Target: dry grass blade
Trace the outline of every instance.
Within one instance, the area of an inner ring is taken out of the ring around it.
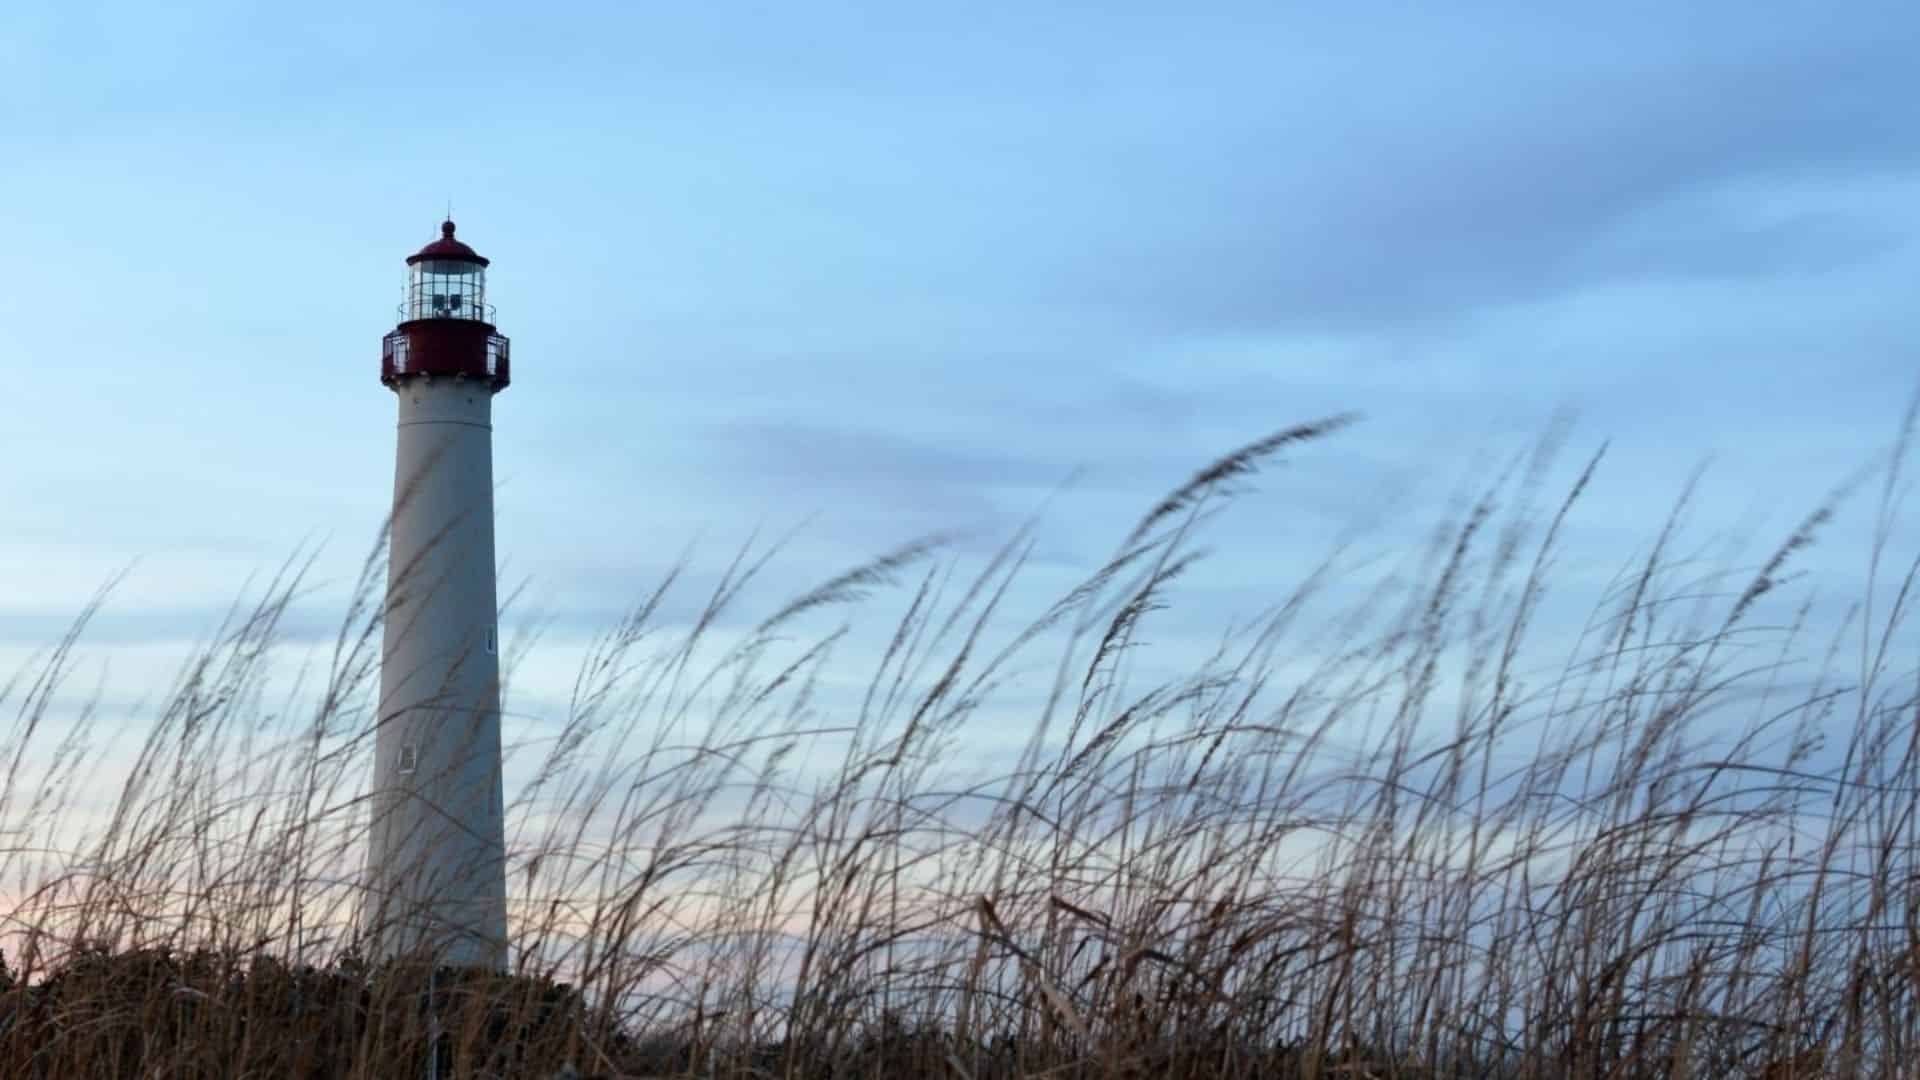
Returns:
[[[953,533],[937,533],[907,543],[882,556],[841,574],[789,602],[757,627],[756,636],[761,635],[803,613],[819,607],[858,602],[874,587],[894,584],[899,571],[926,558],[952,542]]]
[[[1187,482],[1167,496],[1142,518],[1122,545],[1123,549],[1133,547],[1162,521],[1192,506],[1231,479],[1253,473],[1269,458],[1284,448],[1325,436],[1360,420],[1359,413],[1344,413],[1281,430],[1244,446],[1216,460],[1200,470]]]

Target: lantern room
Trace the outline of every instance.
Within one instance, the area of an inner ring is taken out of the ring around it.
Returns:
[[[449,220],[441,225],[441,237],[407,258],[408,274],[406,298],[400,309],[400,325],[384,339],[381,381],[392,388],[411,376],[443,376],[484,380],[494,392],[509,384],[509,340],[494,331],[494,309],[487,303],[485,275],[489,261],[455,236],[455,224]]]
[[[408,289],[403,319],[453,318],[492,323],[492,314],[485,302],[485,274],[488,261],[463,242],[455,239],[455,224],[449,220],[441,225],[441,237],[407,259],[409,268]]]

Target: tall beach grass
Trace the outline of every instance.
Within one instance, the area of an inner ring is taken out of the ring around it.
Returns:
[[[299,559],[253,593],[146,714],[136,754],[108,768],[99,710],[62,711],[98,599],[0,694],[0,1077],[704,1076],[709,1077],[1920,1077],[1920,670],[1910,611],[1920,551],[1900,550],[1912,410],[1890,448],[1750,565],[1704,563],[1684,546],[1686,493],[1573,634],[1543,631],[1567,530],[1606,454],[1566,459],[1557,433],[1495,473],[1393,573],[1363,572],[1346,546],[1295,580],[1247,584],[1251,617],[1219,629],[1217,650],[1173,668],[1151,662],[1150,634],[1196,565],[1209,523],[1255,470],[1342,432],[1345,416],[1284,430],[1209,464],[1145,512],[1109,558],[1035,617],[1009,626],[1008,604],[1034,550],[1032,527],[973,565],[933,538],[900,547],[765,612],[742,608],[776,550],[742,549],[686,619],[665,617],[692,577],[676,571],[605,630],[585,657],[564,713],[519,726],[508,701],[511,975],[373,964],[364,959],[362,868],[384,564],[370,557],[331,648],[292,685],[270,661],[308,572]],[[1862,588],[1823,620],[1796,565],[1843,504],[1874,513]]]

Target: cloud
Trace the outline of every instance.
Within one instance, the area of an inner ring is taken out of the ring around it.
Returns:
[[[878,511],[908,520],[945,523],[1005,523],[1009,510],[989,495],[990,489],[1046,489],[1065,481],[1069,470],[1049,460],[987,446],[941,443],[854,424],[838,425],[781,420],[740,421],[723,426],[712,441],[720,450],[712,465],[745,492],[801,505],[835,516],[868,514]]]
[[[1090,235],[1079,254],[1059,261],[1057,285],[1085,302],[1108,304],[1144,320],[1183,330],[1377,330],[1629,279],[1749,277],[1841,265],[1872,256],[1896,241],[1873,222],[1833,212],[1779,220],[1746,219],[1718,202],[1719,193],[1740,185],[1908,168],[1920,157],[1920,130],[1904,116],[1912,82],[1900,33],[1872,42],[1807,40],[1747,54],[1689,55],[1647,62],[1583,62],[1579,42],[1566,43],[1566,65],[1552,54],[1477,73],[1454,70],[1454,80],[1348,72],[1301,87],[1275,80],[1274,102],[1305,90],[1315,107],[1275,106],[1267,123],[1242,121],[1238,137],[1162,143],[1095,204],[1104,220],[1125,216],[1125,226]],[[1218,127],[1220,121],[1196,115],[1196,125]]]

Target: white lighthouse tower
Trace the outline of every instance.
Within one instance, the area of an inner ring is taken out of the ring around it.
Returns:
[[[438,239],[408,258],[408,287],[398,327],[384,339],[381,379],[398,397],[397,452],[364,926],[376,958],[402,957],[463,966],[504,967],[506,958],[505,877],[491,436],[491,397],[509,384],[509,342],[497,332],[485,291],[486,259],[454,237],[455,225],[447,220]]]

